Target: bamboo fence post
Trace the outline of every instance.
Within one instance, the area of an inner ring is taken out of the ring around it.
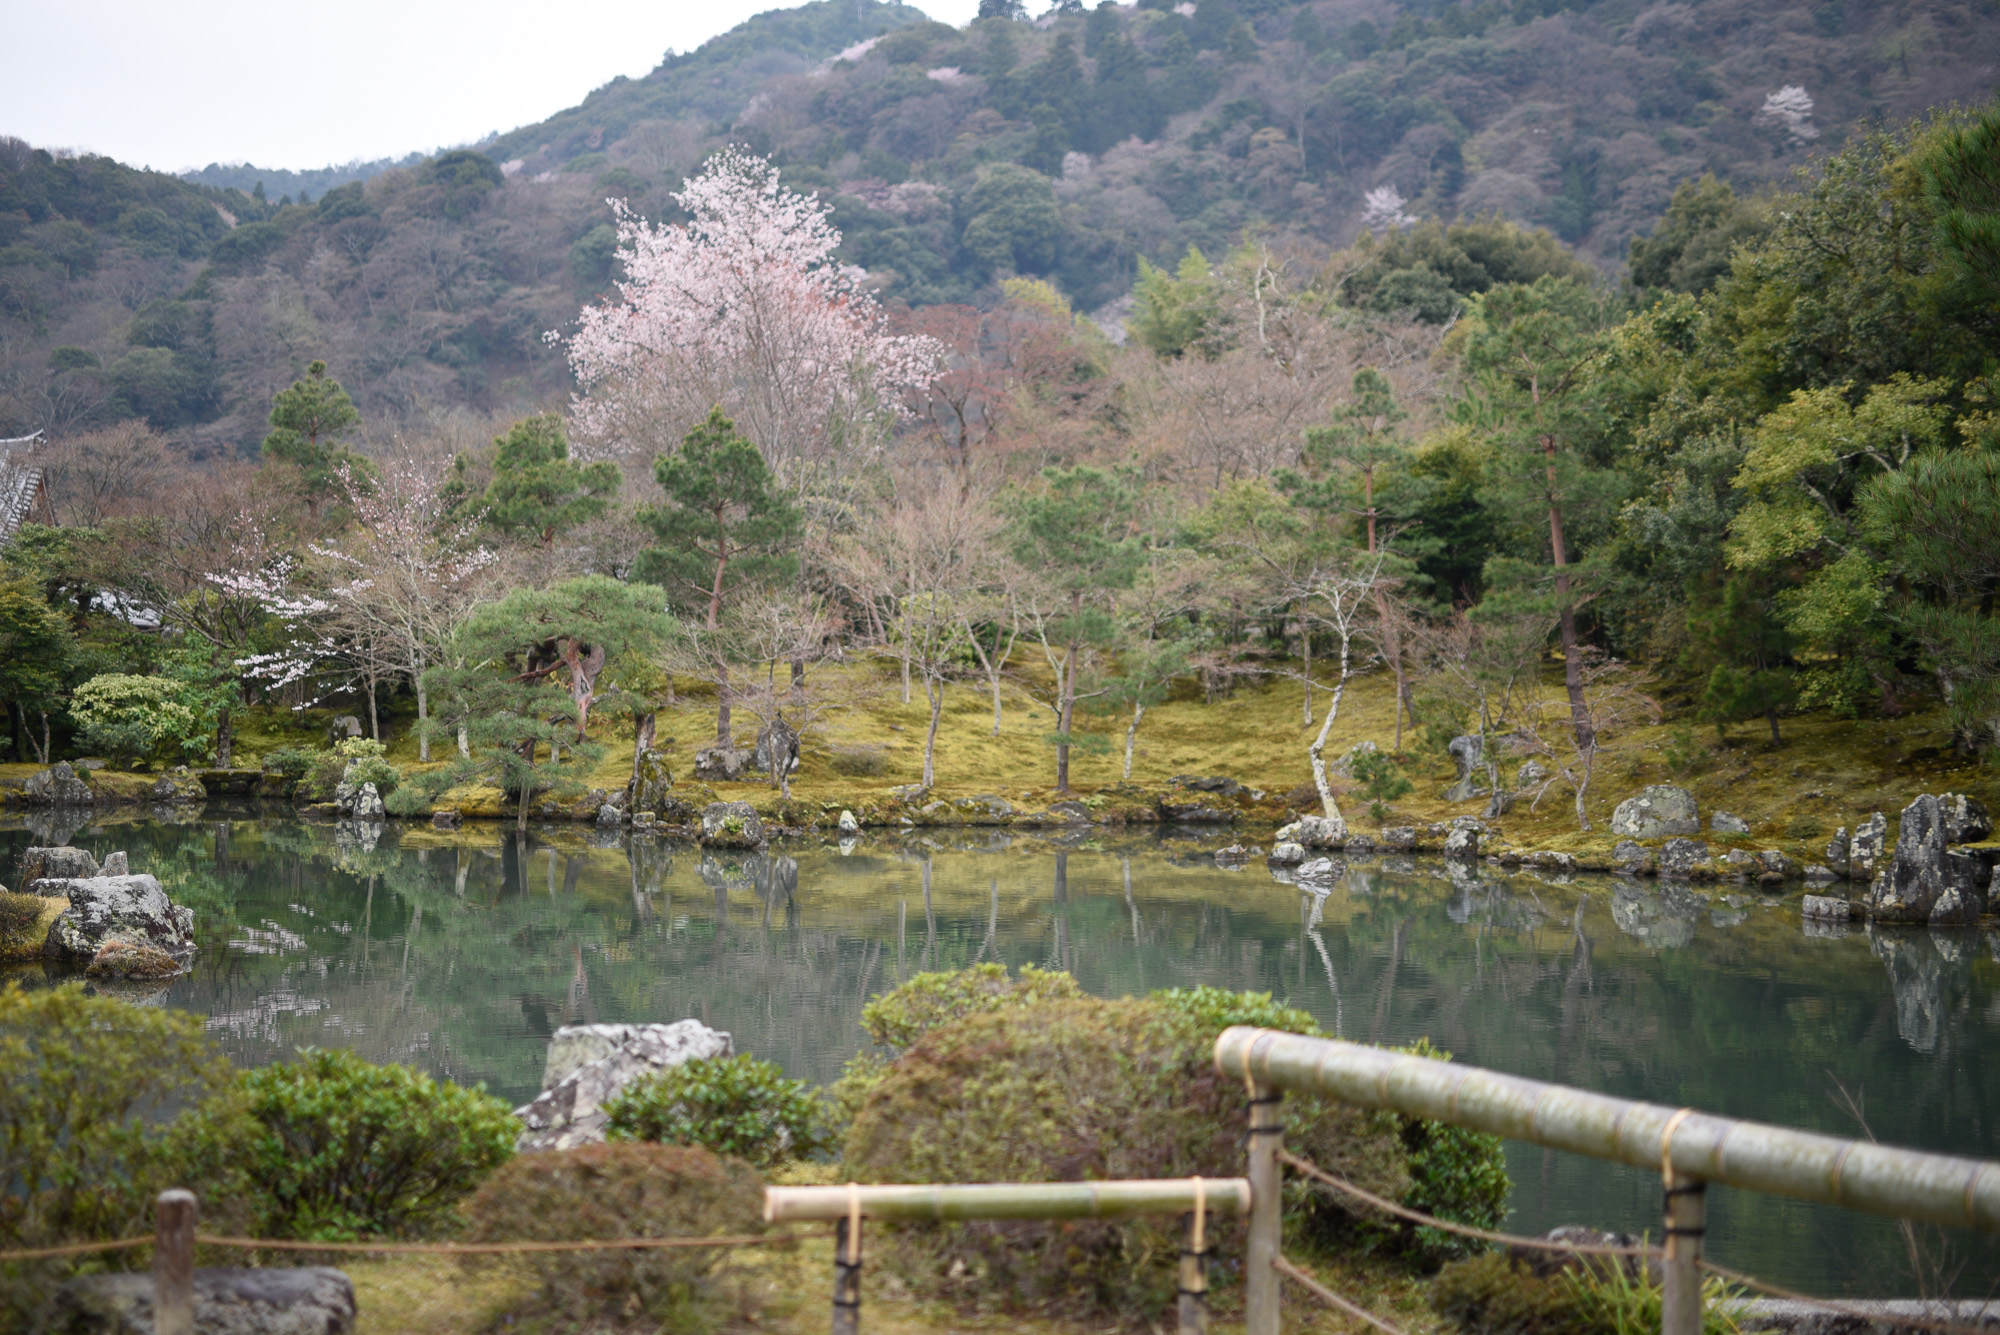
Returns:
[[[153,1257],[154,1297],[154,1329],[157,1335],[194,1335],[194,1241],[198,1204],[192,1191],[173,1189],[161,1192],[156,1199],[156,1238]]]
[[[1248,1128],[1248,1177],[1252,1196],[1245,1265],[1245,1335],[1279,1335],[1280,1276],[1274,1265],[1281,1252],[1282,1209],[1280,1152],[1283,1146],[1282,1091],[1270,1085],[1245,1077],[1250,1094]]]
[[[1665,1175],[1665,1234],[1662,1267],[1662,1335],[1700,1335],[1703,1325],[1701,1276],[1699,1270],[1705,1224],[1705,1183],[1699,1180],[1677,1179],[1670,1169]]]
[[[1177,1335],[1208,1335],[1206,1201],[1201,1179],[1196,1178],[1196,1207],[1188,1217],[1187,1241],[1181,1253],[1177,1303]]]
[[[835,1276],[831,1322],[832,1335],[859,1335],[859,1318],[861,1302],[861,1263],[862,1212],[859,1195],[849,1183],[849,1213],[835,1222]]]

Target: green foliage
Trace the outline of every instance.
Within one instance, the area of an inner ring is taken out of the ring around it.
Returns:
[[[690,1060],[635,1082],[606,1105],[609,1139],[703,1146],[719,1154],[735,1156],[763,1170],[789,1160],[813,1158],[833,1145],[821,1098],[805,1081],[785,1079],[779,1066],[742,1053],[731,1057]]]
[[[1506,1172],[1503,1142],[1495,1135],[1440,1122],[1399,1114],[1401,1135],[1407,1153],[1410,1186],[1401,1203],[1435,1217],[1494,1231],[1506,1222],[1511,1184]],[[1400,1244],[1430,1264],[1472,1253],[1483,1245],[1429,1225],[1396,1224]],[[1426,1037],[1404,1050],[1416,1055],[1448,1062],[1452,1054],[1434,1048]]]
[[[491,1175],[465,1205],[466,1241],[479,1243],[677,1236],[737,1236],[763,1233],[763,1180],[749,1165],[699,1148],[638,1143],[611,1143],[518,1156]],[[530,1254],[519,1263],[538,1281],[531,1297],[499,1319],[531,1329],[601,1329],[609,1313],[622,1322],[643,1314],[651,1330],[702,1331],[733,1312],[718,1310],[724,1302],[743,1303],[743,1294],[729,1294],[719,1282],[731,1256],[730,1248],[654,1248]]]
[[[1467,300],[1502,284],[1528,285],[1546,277],[1590,284],[1597,275],[1548,231],[1525,228],[1494,215],[1448,225],[1432,221],[1392,231],[1379,241],[1368,235],[1351,255],[1357,266],[1347,285],[1353,304],[1387,312],[1413,309],[1420,319],[1440,324],[1457,314]]]
[[[386,797],[396,790],[401,781],[401,771],[386,759],[386,747],[372,738],[342,738],[333,746],[333,754],[343,761],[341,780],[358,785],[373,783],[380,795]]]
[[[1010,163],[998,163],[983,169],[965,196],[964,207],[967,219],[961,238],[962,247],[987,270],[1036,274],[1046,273],[1056,265],[1063,221],[1049,179],[1033,169]]]
[[[1669,738],[1663,749],[1663,757],[1670,771],[1678,777],[1690,777],[1703,771],[1710,762],[1710,750],[1701,740],[1693,724],[1683,721],[1670,729]]]
[[[1128,324],[1132,337],[1158,355],[1178,357],[1190,348],[1210,357],[1221,351],[1227,334],[1221,317],[1221,291],[1208,261],[1198,248],[1190,246],[1173,273],[1155,266],[1141,256],[1138,262],[1139,278],[1133,290],[1134,312]]]
[[[231,1066],[206,1036],[201,1017],[178,1009],[139,1006],[87,993],[81,981],[29,991],[16,982],[0,988],[0,1066],[9,1076],[0,1086],[0,1208],[0,1251],[147,1233],[154,1194],[170,1186],[198,1184],[211,1228],[238,1222],[235,1210],[243,1185],[229,1154],[246,1132]],[[31,1310],[46,1290],[79,1263],[75,1258],[0,1264],[0,1327],[27,1330]]]
[[[1615,1259],[1578,1258],[1528,1260],[1500,1252],[1488,1252],[1446,1265],[1432,1284],[1433,1309],[1463,1335],[1641,1335],[1661,1329],[1661,1290],[1658,1283]],[[1739,1335],[1743,1310],[1739,1296],[1717,1277],[1710,1277],[1703,1285],[1703,1335]]]
[[[198,759],[207,754],[211,738],[205,719],[183,699],[180,684],[168,678],[114,673],[97,675],[77,687],[71,696],[69,710],[85,746],[124,761],[141,758]]]
[[[262,767],[266,771],[296,782],[304,778],[313,767],[318,753],[305,748],[283,747],[266,753],[262,760]]]
[[[638,555],[637,576],[667,588],[677,605],[704,612],[712,629],[734,592],[749,586],[786,579],[797,567],[796,547],[804,520],[790,497],[785,494],[755,445],[737,432],[733,423],[718,407],[685,438],[679,452],[656,459],[654,473],[667,501],[641,510],[637,518],[654,536],[654,543]]]
[[[1915,161],[1944,251],[1953,259],[1972,300],[1992,305],[2000,300],[2000,164],[2000,100],[1989,104],[1971,124],[1950,126],[1921,148]]]
[[[1370,816],[1380,824],[1389,816],[1389,804],[1409,794],[1414,786],[1388,752],[1374,751],[1357,754],[1352,765],[1353,777],[1359,781],[1361,794],[1370,800]]]
[[[1145,1001],[1062,1000],[974,1013],[932,1030],[887,1069],[862,1106],[847,1136],[844,1172],[873,1181],[1036,1181],[1235,1174],[1241,1165],[1242,1087],[1214,1073],[1213,1038],[1229,1022],[1302,1018],[1273,1008],[1269,998],[1198,990]],[[1058,1226],[1021,1222],[908,1227],[883,1244],[889,1263],[921,1294],[950,1292],[958,1285],[1005,1306],[1127,1313],[1158,1309],[1171,1293],[1179,1232],[1161,1223],[1096,1221]],[[1400,1195],[1407,1181],[1392,1121],[1383,1115],[1301,1098],[1287,1103],[1287,1141],[1316,1162],[1390,1196]],[[1241,1255],[1241,1223],[1214,1221],[1216,1246],[1225,1258]]]
[[[1728,184],[1707,173],[1697,180],[1685,181],[1677,187],[1667,211],[1648,237],[1633,239],[1630,250],[1631,283],[1643,291],[1661,291],[1697,294],[1712,288],[1728,271],[1736,247],[1757,244],[1768,235],[1771,223],[1760,208],[1738,197]]]
[[[0,711],[11,705],[26,714],[57,710],[77,649],[69,623],[47,606],[41,591],[24,580],[0,579]]]
[[[873,1043],[899,1056],[933,1030],[967,1016],[1081,998],[1086,994],[1070,974],[1023,965],[1017,977],[1009,978],[1005,964],[984,963],[953,971],[919,973],[895,989],[872,999],[863,1007],[861,1025]]]
[[[366,459],[339,446],[340,437],[360,422],[360,414],[340,382],[328,378],[326,362],[314,359],[305,376],[274,396],[270,416],[271,431],[261,445],[264,459],[290,467],[295,473],[294,487],[309,506],[316,506],[320,497],[345,494],[348,476],[365,480],[370,471]]]
[[[491,479],[482,499],[486,524],[501,535],[529,538],[546,548],[561,534],[604,514],[621,483],[616,465],[605,461],[584,466],[571,460],[561,417],[553,412],[523,419],[497,440]]]
[[[510,1158],[521,1127],[506,1104],[482,1091],[437,1081],[409,1066],[371,1064],[346,1051],[307,1049],[293,1062],[258,1068],[243,1077],[250,1114],[260,1126],[251,1148],[267,1236],[339,1241],[374,1236],[424,1236],[451,1227],[456,1206],[494,1169]]]

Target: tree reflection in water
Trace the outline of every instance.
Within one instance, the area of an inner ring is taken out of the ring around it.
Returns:
[[[1999,1098],[2000,1000],[1993,943],[1979,933],[1815,927],[1746,889],[1555,877],[1400,859],[1349,865],[1333,883],[1302,887],[1260,868],[1219,870],[1211,852],[1227,838],[1115,838],[1096,830],[1050,840],[942,830],[732,856],[578,827],[446,832],[207,818],[0,832],[0,867],[11,868],[21,845],[65,836],[101,855],[121,847],[195,911],[202,945],[193,975],[134,998],[196,1009],[239,1063],[268,1063],[305,1044],[339,1044],[524,1101],[538,1087],[548,1035],[564,1022],[704,1019],[794,1075],[828,1082],[862,1041],[858,1015],[868,997],[917,971],[989,961],[1066,968],[1098,996],[1194,984],[1267,991],[1314,1014],[1328,1033],[1393,1044],[1426,1036],[1464,1061],[1592,1089],[1846,1134],[1858,1129],[1831,1096],[1834,1078],[1862,1095],[1873,1132],[1887,1141],[1974,1154],[1990,1151]],[[1711,1230],[1723,1260],[1775,1279],[1833,1292],[1901,1292],[1900,1246],[1884,1225],[1766,1198],[1715,1192]],[[1517,1228],[1575,1222],[1657,1232],[1656,1177],[1512,1146]],[[1976,1248],[1964,1282],[1979,1292],[2000,1269],[1990,1249]]]

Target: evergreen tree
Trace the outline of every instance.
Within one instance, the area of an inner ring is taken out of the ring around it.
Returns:
[[[294,469],[296,491],[315,515],[320,499],[343,492],[342,475],[366,477],[367,460],[339,446],[340,437],[360,421],[360,414],[341,384],[329,378],[325,361],[311,361],[306,376],[275,395],[269,418],[272,429],[261,444],[264,459]]]
[[[486,523],[499,533],[529,538],[546,548],[559,534],[604,514],[621,481],[615,465],[606,461],[582,466],[571,459],[561,416],[545,414],[519,420],[496,444],[492,478],[483,496]]]

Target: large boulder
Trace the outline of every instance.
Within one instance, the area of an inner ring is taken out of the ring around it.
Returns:
[[[1296,822],[1295,841],[1308,849],[1339,849],[1344,847],[1348,837],[1348,827],[1341,817],[1303,816]]]
[[[1882,861],[1886,846],[1887,823],[1883,812],[1877,811],[1855,829],[1848,839],[1846,875],[1849,879],[1866,882],[1872,881]]]
[[[1991,837],[1994,827],[1992,818],[1984,804],[1963,794],[1945,793],[1939,798],[1946,843],[1955,845],[1981,842]]]
[[[1751,832],[1749,823],[1742,818],[1730,813],[1718,811],[1711,815],[1711,830],[1718,835],[1746,835]]]
[[[1695,799],[1686,789],[1670,785],[1653,785],[1615,807],[1610,829],[1614,836],[1639,840],[1695,835],[1701,828]]]
[[[357,1309],[353,1285],[342,1271],[328,1267],[281,1267],[203,1267],[194,1271],[194,1329],[204,1335],[349,1335],[355,1328]],[[154,1330],[155,1279],[148,1271],[88,1275],[67,1281],[55,1295],[47,1329],[70,1335],[150,1335]]]
[[[1470,801],[1486,793],[1486,788],[1477,782],[1476,771],[1483,761],[1483,745],[1480,737],[1473,735],[1461,735],[1451,739],[1447,748],[1458,770],[1454,783],[1443,792],[1443,800],[1450,802]]]
[[[1658,853],[1658,872],[1660,876],[1686,879],[1696,875],[1706,868],[1711,868],[1711,852],[1707,844],[1687,838],[1672,838],[1663,844]]]
[[[715,802],[705,807],[701,816],[701,842],[708,847],[753,849],[766,842],[761,820],[754,807],[746,802]]]
[[[717,746],[696,751],[695,759],[695,778],[702,782],[745,782],[753,771],[755,760],[753,748]]]
[[[1823,851],[1827,867],[1834,875],[1843,878],[1848,875],[1850,852],[1850,835],[1845,826],[1839,827]]]
[[[24,849],[19,862],[18,883],[24,891],[33,893],[33,882],[43,879],[64,880],[93,877],[102,873],[97,860],[89,851],[66,845],[52,847],[31,846]],[[61,889],[53,889],[48,893],[59,894]]]
[[[800,762],[798,732],[780,717],[760,728],[753,751],[753,768],[767,775],[774,775],[780,772],[779,767],[783,765],[783,773],[797,772]]]
[[[207,788],[197,776],[183,771],[165,774],[153,784],[150,791],[150,799],[157,803],[197,803],[205,801],[209,794]]]
[[[1454,828],[1447,836],[1443,846],[1443,856],[1449,859],[1468,861],[1476,860],[1479,854],[1479,831],[1475,828]]]
[[[1915,923],[1927,922],[1945,891],[1945,829],[1942,805],[1935,795],[1923,794],[1902,811],[1893,859],[1874,876],[1867,899],[1869,919],[1880,922]]]
[[[635,812],[649,812],[658,813],[664,810],[673,792],[673,778],[665,753],[649,747],[636,758],[634,776],[629,788],[630,796],[629,809]]]
[[[95,803],[95,794],[88,784],[77,776],[72,766],[65,761],[29,776],[23,787],[24,800],[30,805],[67,807],[91,805]]]
[[[59,883],[71,904],[52,924],[44,949],[46,956],[82,962],[93,961],[105,946],[114,942],[157,948],[184,966],[195,950],[192,910],[172,904],[153,875],[102,876],[40,883],[43,889]]]
[[[693,1059],[731,1056],[732,1036],[691,1019],[669,1024],[607,1024],[567,1026],[557,1030],[548,1049],[541,1095],[515,1112],[527,1128],[516,1146],[521,1151],[563,1149],[604,1141],[608,1116],[602,1107],[635,1080]]]

